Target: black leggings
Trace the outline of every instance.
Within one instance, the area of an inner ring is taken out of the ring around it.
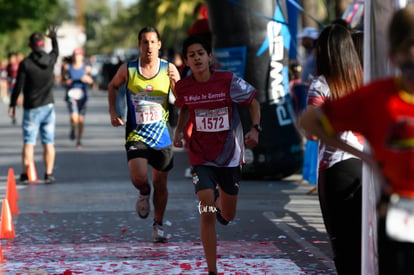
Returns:
[[[362,163],[360,159],[352,158],[337,163],[328,169],[319,172],[318,187],[318,192],[321,209],[324,222],[331,244],[334,256],[334,260],[337,271],[339,275],[357,274],[361,274],[361,234],[362,230],[361,226],[362,220],[362,189],[361,185],[362,177]]]

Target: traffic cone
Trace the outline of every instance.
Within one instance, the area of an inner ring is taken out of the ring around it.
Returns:
[[[33,183],[38,181],[38,180],[35,164],[33,160],[29,165],[27,170],[27,174],[29,182]]]
[[[0,263],[4,262],[2,250],[1,245],[0,246]]]
[[[19,197],[18,191],[16,185],[15,175],[14,170],[13,168],[9,168],[8,173],[8,179],[7,188],[11,190],[12,190],[14,196],[16,200],[20,198]]]
[[[18,196],[17,192],[16,185],[14,177],[14,173],[12,169],[10,167],[9,171],[7,188],[6,193],[6,198],[9,204],[11,214],[18,214],[19,212],[18,206],[17,203],[17,196]]]
[[[15,238],[14,226],[11,213],[10,210],[9,204],[7,199],[3,199],[2,203],[1,222],[0,233],[0,237],[1,239],[6,238]]]

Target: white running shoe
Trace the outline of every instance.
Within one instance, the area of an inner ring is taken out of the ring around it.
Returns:
[[[153,225],[153,232],[152,230],[153,242],[156,243],[167,243],[167,239],[165,235],[165,233],[163,229],[163,226],[158,224],[154,224],[156,225]]]
[[[150,206],[149,201],[150,195],[142,195],[140,194],[138,199],[136,203],[136,211],[139,217],[144,219],[148,217],[150,210]]]
[[[192,178],[191,167],[185,169],[184,177],[187,178]]]

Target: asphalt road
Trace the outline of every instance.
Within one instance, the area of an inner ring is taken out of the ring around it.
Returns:
[[[152,244],[151,239],[152,212],[147,220],[140,219],[134,211],[137,192],[130,182],[123,145],[124,129],[111,127],[107,112],[106,93],[102,91],[91,91],[86,119],[83,148],[77,150],[74,141],[69,140],[69,117],[63,97],[63,89],[55,87],[57,120],[56,133],[56,163],[54,172],[57,182],[48,186],[42,183],[44,170],[41,146],[37,144],[35,154],[36,171],[40,181],[29,185],[17,185],[19,213],[12,216],[16,238],[1,239],[1,248],[4,261],[0,265],[1,274],[206,274],[206,266],[199,236],[199,215],[197,211],[197,202],[191,180],[183,176],[188,164],[186,151],[175,149],[175,165],[169,177],[169,199],[164,223],[168,239],[168,244]],[[217,225],[218,239],[218,266],[220,274],[336,274],[320,211],[316,193],[306,194],[314,186],[298,182],[300,175],[292,176],[281,181],[242,180],[236,219],[227,226]],[[17,112],[17,125],[13,125],[7,114],[7,105],[0,102],[0,197],[5,198],[8,170],[13,167],[17,180],[21,170],[21,107]]]

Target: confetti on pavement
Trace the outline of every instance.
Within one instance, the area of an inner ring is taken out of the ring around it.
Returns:
[[[103,274],[206,274],[207,270],[203,254],[201,243],[183,242],[179,243],[156,244],[150,243],[102,243],[30,245],[7,245],[2,248],[4,261],[0,266],[1,274]],[[220,242],[218,248],[218,267],[221,274],[304,274],[298,266],[285,256],[270,242]]]

